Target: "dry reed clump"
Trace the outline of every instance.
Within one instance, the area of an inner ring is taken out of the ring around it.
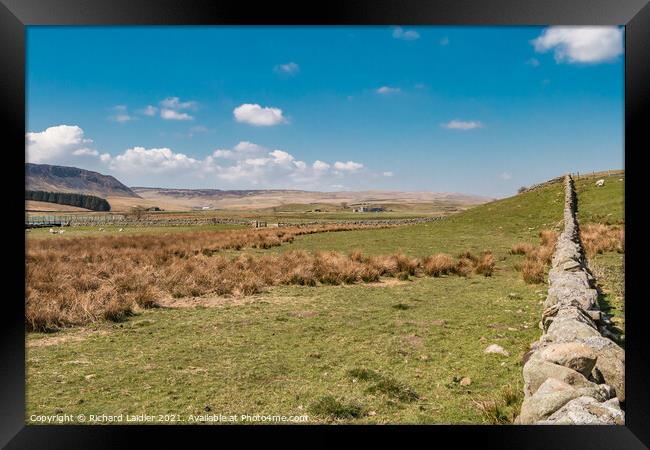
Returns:
[[[423,269],[426,274],[430,276],[436,277],[447,274],[454,273],[456,266],[456,262],[450,255],[441,253],[439,254],[433,255],[426,257],[423,261]]]
[[[521,242],[523,243],[518,243],[513,245],[511,248],[510,253],[516,255],[526,255],[530,253],[534,248],[535,247],[531,244],[529,243],[525,243]]]
[[[492,276],[495,268],[495,261],[493,256],[491,252],[487,251],[482,254],[482,256],[476,261],[475,272],[478,274],[482,274],[487,277]]]
[[[581,228],[580,234],[584,249],[588,256],[592,256],[606,252],[615,251],[619,253],[624,253],[624,228],[619,226],[606,225],[602,224],[588,224]]]
[[[405,273],[409,275],[415,275],[417,270],[419,266],[419,261],[414,258],[410,258],[402,253],[398,252],[390,256],[390,257],[394,262],[397,269],[398,273]]]
[[[28,242],[26,262],[26,325],[29,330],[52,331],[65,327],[85,324],[104,319],[116,321],[124,320],[141,308],[154,308],[163,297],[194,297],[206,295],[253,295],[270,286],[289,285],[345,284],[378,281],[382,276],[407,278],[411,275],[425,274],[437,277],[445,274],[468,275],[473,271],[489,276],[494,268],[494,261],[489,251],[479,258],[466,254],[456,261],[448,255],[440,254],[421,259],[411,258],[400,252],[388,255],[366,256],[357,250],[347,255],[332,251],[311,253],[295,250],[276,255],[257,255],[243,254],[233,257],[218,253],[220,249],[247,246],[279,245],[296,235],[318,231],[303,229],[264,230],[257,232],[222,232],[132,236],[100,238],[69,238]],[[318,227],[322,231],[338,231],[341,227]],[[237,242],[235,235],[243,239]]]
[[[545,269],[545,265],[539,260],[535,259],[528,259],[522,264],[521,268],[522,276],[525,282],[529,284],[539,284],[544,282]]]
[[[510,253],[513,254],[525,255],[526,258],[524,262],[515,264],[515,269],[520,270],[525,283],[534,284],[544,283],[545,267],[551,263],[557,240],[558,234],[551,230],[543,230],[539,233],[540,241],[540,245],[536,246],[529,243],[517,243],[511,247]]]
[[[456,275],[465,277],[469,277],[474,270],[474,261],[472,258],[464,257],[460,257],[457,262],[454,268],[452,273]]]
[[[221,295],[236,293],[248,295],[258,292],[264,285],[273,284],[269,279],[278,275],[260,275],[266,267],[253,267],[250,261],[235,263],[235,271],[230,271],[231,261],[218,254],[221,250],[237,250],[247,247],[268,248],[290,242],[298,235],[369,228],[380,228],[386,226],[335,224],[259,230],[235,230],[212,232],[208,231],[124,236],[120,235],[95,237],[30,240],[27,246],[26,266],[27,270],[26,317],[27,328],[32,330],[51,331],[62,327],[92,322],[103,318],[121,320],[133,313],[135,307],[149,308],[156,307],[161,296],[168,295],[175,297],[198,296],[210,293]],[[304,284],[312,284],[311,275],[303,274]]]

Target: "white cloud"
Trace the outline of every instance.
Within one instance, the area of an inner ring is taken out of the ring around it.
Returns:
[[[98,150],[87,148],[81,148],[72,152],[72,155],[79,156],[98,156],[99,154]]]
[[[293,162],[295,158],[290,154],[287,152],[280,150],[273,150],[273,151],[269,153],[269,154],[273,159],[275,163],[285,165]]]
[[[133,120],[133,119],[134,118],[127,114],[118,114],[116,115],[111,118],[117,122],[122,123],[124,123]]]
[[[229,159],[233,159],[234,153],[232,150],[224,149],[218,149],[213,152],[212,156],[215,158]]]
[[[194,101],[182,101],[177,97],[168,97],[160,102],[160,117],[166,120],[174,120],[183,121],[194,120],[193,116],[182,110],[195,110],[199,104]],[[155,114],[156,107],[146,107],[146,114]]]
[[[153,148],[149,149],[142,147],[133,147],[114,157],[106,159],[111,169],[120,172],[157,173],[193,169],[197,169],[201,162],[182,153],[176,153],[168,148]]]
[[[241,141],[232,148],[237,152],[242,153],[259,153],[265,151],[264,147],[254,143],[247,141]]]
[[[395,174],[391,171],[385,171],[384,173],[383,171],[383,176],[388,177],[393,177],[394,175]]]
[[[168,183],[172,179],[181,186],[212,176],[218,185],[236,189],[249,187],[314,189],[321,190],[326,186],[352,178],[357,179],[364,165],[353,161],[330,163],[318,159],[310,163],[299,160],[290,152],[280,149],[270,149],[248,141],[241,141],[231,148],[217,149],[209,156],[198,158],[175,151],[168,147],[150,148],[135,146],[115,155],[92,148],[92,140],[85,137],[82,129],[77,126],[61,125],[38,132],[26,133],[26,150],[29,161],[39,163],[45,162],[82,167],[116,175],[122,181],[135,185],[160,185]],[[209,185],[215,185],[213,180]]]
[[[30,132],[26,133],[26,146],[27,160],[34,163],[55,162],[61,163],[67,160],[71,156],[77,156],[88,155],[92,150],[87,148],[87,144],[93,143],[92,139],[89,139],[84,136],[84,130],[78,126],[74,125],[58,125],[46,129],[40,132]]]
[[[546,52],[553,49],[556,62],[579,63],[597,63],[612,60],[623,53],[623,30],[618,27],[605,26],[587,27],[576,27],[554,26],[545,29],[540,36],[531,42],[537,52]]]
[[[420,34],[414,30],[406,30],[401,27],[397,26],[398,27],[394,27],[392,35],[394,39],[399,39],[411,41],[412,40],[416,40],[420,38]]]
[[[396,93],[400,93],[400,90],[401,89],[387,86],[382,86],[375,91],[378,93],[384,95]]]
[[[182,109],[195,109],[198,103],[194,101],[190,101],[182,102],[180,101],[179,97],[168,97],[159,103],[164,108],[177,110]]]
[[[276,73],[288,75],[293,75],[297,74],[300,70],[300,69],[299,65],[293,62],[288,62],[290,63],[275,65],[274,70]]]
[[[312,165],[313,169],[320,172],[328,170],[331,166],[327,163],[319,160],[316,160]]]
[[[464,121],[455,119],[441,125],[441,126],[448,129],[463,130],[470,130],[484,127],[481,121]]]
[[[267,151],[264,147],[261,146],[248,141],[241,141],[231,149],[218,149],[213,152],[212,157],[219,159],[242,160],[258,156],[266,155]]]
[[[356,172],[364,167],[363,164],[352,161],[342,162],[338,161],[334,163],[334,168],[339,171],[350,172]]]
[[[272,107],[263,107],[258,104],[250,104],[243,104],[233,110],[233,115],[238,122],[245,123],[256,126],[272,126],[288,122],[283,115],[283,111],[281,109]]]
[[[160,114],[161,118],[168,120],[179,120],[184,121],[189,120],[193,120],[192,116],[184,112],[179,112],[175,110],[169,109],[161,109]]]
[[[499,177],[503,180],[506,181],[510,180],[512,178],[511,174],[510,174],[506,172],[502,172]]]
[[[154,106],[150,105],[147,105],[145,108],[140,111],[143,114],[147,116],[155,116],[158,110],[158,108]]]
[[[128,114],[128,110],[126,105],[117,105],[110,109],[116,113],[108,117],[110,120],[115,121],[119,123],[124,123],[135,119]]]
[[[259,145],[248,141],[242,141],[230,149],[218,149],[204,160],[199,171],[204,176],[210,175],[237,188],[248,185],[261,187],[322,189],[335,181],[340,181],[364,168],[363,164],[354,161],[338,162],[331,164],[318,159],[309,164],[298,159],[288,151],[277,149],[270,150]]]
[[[255,167],[261,167],[265,166],[271,162],[271,158],[249,158],[243,161],[247,165]]]

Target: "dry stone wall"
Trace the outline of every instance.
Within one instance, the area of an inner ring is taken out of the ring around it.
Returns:
[[[599,310],[598,295],[594,279],[587,266],[576,217],[577,201],[573,179],[568,175],[564,178],[565,188],[564,230],[558,239],[549,275],[549,287],[540,324],[544,333],[525,356],[523,371],[525,397],[516,424],[623,424],[625,395],[624,376],[624,350],[608,337],[607,320]]]
[[[140,219],[123,215],[96,215],[92,216],[66,215],[64,216],[34,216],[26,217],[25,223],[27,228],[42,226],[51,226],[55,224],[63,226],[104,226],[108,225],[131,226],[177,226],[223,224],[252,225],[256,220],[248,219],[205,217],[194,217],[176,218],[163,215],[159,217],[146,216]],[[445,219],[444,215],[434,217],[399,218],[375,219],[325,219],[321,220],[277,223],[277,226],[284,226],[289,227],[334,224],[345,225],[406,225],[437,221]]]

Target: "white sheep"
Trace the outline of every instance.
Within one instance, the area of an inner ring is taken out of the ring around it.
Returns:
[[[601,187],[604,185],[605,181],[604,179],[600,179],[596,181],[596,186]]]
[[[122,232],[123,232],[123,228],[121,228],[117,231]]]
[[[54,234],[56,233],[54,229],[52,228],[50,228],[49,231],[49,233]]]
[[[66,230],[62,229],[58,231],[59,234],[63,234],[65,231]]]

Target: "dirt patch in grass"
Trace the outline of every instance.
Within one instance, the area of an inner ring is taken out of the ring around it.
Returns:
[[[263,296],[258,295],[246,296],[239,295],[217,296],[187,297],[178,298],[170,297],[166,297],[159,300],[159,307],[173,309],[196,308],[216,308],[228,306],[242,306],[260,302],[278,304],[285,303],[293,299],[283,296],[273,295],[273,293],[268,293]]]
[[[109,334],[109,330],[85,329],[81,328],[74,331],[74,333],[67,333],[63,334],[59,333],[44,336],[44,337],[28,339],[26,343],[26,348],[36,348],[45,347],[67,343],[80,342],[91,336],[97,336]]]
[[[395,278],[381,278],[377,283],[373,284],[373,286],[382,287],[391,287],[403,285],[408,283],[405,281],[400,280]]]
[[[422,347],[424,342],[424,340],[421,336],[415,335],[409,335],[403,338],[404,342],[409,345],[415,347]]]

